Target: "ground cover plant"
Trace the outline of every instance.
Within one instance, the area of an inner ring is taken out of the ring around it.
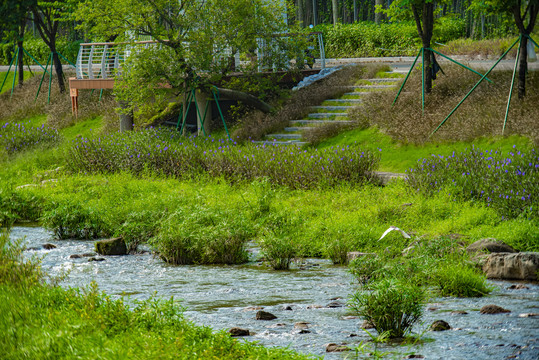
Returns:
[[[111,173],[125,171],[140,175],[145,172],[183,179],[209,173],[213,177],[222,177],[231,182],[252,181],[259,178],[267,177],[272,183],[293,188],[310,188],[322,186],[335,186],[342,183],[365,183],[371,179],[379,161],[378,154],[369,151],[351,150],[347,147],[320,150],[279,147],[275,145],[253,144],[239,145],[224,139],[202,138],[183,138],[176,130],[148,129],[143,131],[112,135],[107,137],[94,139],[79,138],[73,141],[66,157],[68,169],[75,172]]]
[[[483,202],[486,206],[494,208],[502,217],[511,218],[520,217],[539,220],[539,156],[534,149],[527,152],[522,152],[516,147],[506,154],[496,151],[473,148],[465,152],[457,153],[447,156],[440,155],[420,160],[416,166],[407,172],[407,182],[410,187],[428,196],[436,191],[446,190],[453,196],[465,200]]]
[[[277,348],[268,349],[251,343],[236,340],[223,331],[214,333],[209,327],[198,327],[183,317],[183,308],[173,299],[159,299],[153,298],[143,301],[134,301],[134,305],[130,305],[122,299],[114,299],[98,291],[94,283],[84,289],[64,289],[45,282],[46,276],[41,270],[38,259],[23,258],[21,245],[11,243],[7,231],[0,234],[0,338],[0,356],[4,359],[35,358],[77,358],[81,359],[110,358],[154,358],[167,359],[190,358],[249,359],[307,359],[312,357]]]
[[[43,125],[39,127],[27,126],[23,123],[5,122],[0,128],[0,151],[4,152],[8,155],[12,155],[18,153],[34,148],[39,147],[43,148],[55,146],[61,141],[61,137],[57,130],[46,127]]]

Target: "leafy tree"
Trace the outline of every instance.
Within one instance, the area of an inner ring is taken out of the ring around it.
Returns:
[[[18,63],[14,65],[18,67],[18,84],[21,88],[24,82],[23,61],[23,40],[30,6],[36,2],[33,0],[2,0],[0,3],[0,18],[2,18],[2,22],[0,24],[0,30],[8,34],[8,38],[11,38],[17,43]]]
[[[30,8],[33,14],[35,24],[41,37],[49,48],[52,54],[52,63],[55,69],[57,75],[60,92],[65,92],[65,85],[62,66],[57,50],[56,44],[59,34],[60,24],[69,19],[72,10],[77,1],[71,0],[34,0]]]
[[[527,53],[528,36],[533,32],[537,19],[539,11],[539,0],[480,0],[474,0],[473,6],[477,7],[484,6],[490,14],[505,13],[513,16],[517,28],[522,37],[520,48],[518,71],[518,95],[520,99],[524,98],[526,93],[526,77],[528,66],[528,51]]]
[[[257,46],[256,38],[267,38],[286,29],[283,15],[284,9],[280,2],[265,0],[174,0],[84,0],[75,13],[75,18],[84,21],[83,28],[96,39],[107,39],[113,37],[118,40],[131,41],[144,37],[155,40],[158,44],[145,49],[133,50],[123,67],[120,81],[117,81],[116,92],[120,100],[124,101],[128,110],[155,106],[151,104],[166,101],[193,87],[204,88],[210,83],[230,71],[228,60],[231,52],[252,53]],[[204,76],[197,75],[204,70]],[[171,87],[163,87],[167,83]]]

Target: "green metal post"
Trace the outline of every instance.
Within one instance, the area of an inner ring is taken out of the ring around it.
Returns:
[[[1,92],[6,81],[10,71],[13,63],[15,61],[15,57],[14,59],[13,57],[11,61],[7,72],[2,83],[2,86],[0,88],[0,92]]]
[[[424,48],[421,49],[422,59],[422,111],[424,114],[425,100],[425,63]]]
[[[195,88],[190,89],[192,93],[192,97],[194,100],[196,112],[199,118],[201,118],[201,116],[197,100],[196,99]],[[201,122],[203,134],[205,136],[207,136],[203,125],[204,123],[204,119],[203,118]],[[197,119],[197,123],[198,125],[198,121]]]
[[[407,81],[417,61],[420,55],[421,51],[420,49],[412,65],[399,90],[392,104],[392,106],[395,104]]]
[[[47,75],[48,64],[49,66],[49,61],[51,61],[52,53],[51,53],[48,58],[46,66],[41,80],[39,85],[38,90],[36,94],[35,101],[36,101],[38,96],[40,92],[41,87],[45,76],[46,73]]]
[[[26,54],[27,55],[35,62],[44,70],[44,68],[42,64],[40,64],[38,60],[34,58],[31,54],[27,52],[27,50],[23,48],[23,50]]]
[[[76,65],[71,62],[65,57],[61,54],[62,53],[57,52],[58,55],[67,62],[74,67],[76,67]]]
[[[101,89],[100,91],[99,100],[98,101],[100,102],[102,98],[103,92],[104,89]]]
[[[435,53],[456,64],[470,71],[475,73],[480,76],[484,75],[480,73],[460,63],[441,53],[431,48],[428,49]],[[486,78],[484,79],[491,83],[493,81],[487,78]]]
[[[181,104],[180,107],[180,114],[179,114],[177,123],[176,128],[178,130],[180,126],[181,121],[183,117],[183,104]]]
[[[189,92],[187,97],[186,104],[187,104],[186,107],[185,113],[183,116],[182,125],[180,131],[181,134],[183,134],[183,132],[187,117],[189,109],[190,109],[191,101],[191,92]]]
[[[10,99],[12,96],[14,91],[16,78],[17,76],[18,65],[19,53],[18,48],[16,52],[15,65],[14,76],[13,78],[11,91],[10,95]]]
[[[519,40],[520,40],[517,52],[512,79],[509,93],[504,122],[502,130],[502,136],[504,133],[508,116],[509,109],[512,97],[513,87],[514,87],[514,83],[516,76],[517,69],[520,56],[520,53],[522,45],[522,35],[520,35]]]
[[[429,137],[431,136],[438,131],[438,130],[452,115],[469,96],[498,64],[505,56],[516,44],[518,41],[519,43],[520,38],[519,38],[511,45],[509,49],[504,52],[504,53],[498,60],[482,77],[476,84],[467,94],[457,105],[450,113],[438,126],[430,135]]]
[[[47,104],[50,104],[50,97],[52,85],[53,69],[53,54],[51,51],[51,66],[50,71],[49,82],[48,97]]]
[[[232,141],[225,121],[224,118],[222,111],[219,104],[219,95],[218,90],[216,87],[214,92],[212,88],[212,91],[213,95],[216,102],[217,107],[221,118],[226,132],[229,140]]]
[[[539,47],[538,43],[533,40],[529,35],[524,35],[531,41],[532,41],[533,44],[537,47]]]

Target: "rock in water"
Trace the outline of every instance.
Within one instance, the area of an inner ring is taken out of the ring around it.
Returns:
[[[127,248],[122,238],[114,238],[112,239],[102,240],[95,242],[95,250],[98,254],[105,255],[127,255]]]
[[[267,321],[276,319],[277,317],[274,315],[268,312],[260,310],[256,314],[256,320],[267,320]]]
[[[535,281],[537,280],[537,273],[539,270],[539,252],[522,252],[520,253],[503,253],[489,254],[483,266],[483,270],[488,278],[495,279],[509,279]]]
[[[45,244],[43,244],[42,247],[47,250],[49,250],[57,248],[57,246],[53,244],[47,243]]]
[[[249,336],[250,334],[249,330],[236,327],[234,327],[229,330],[229,332],[232,337]]]
[[[491,305],[493,304],[489,305],[486,305],[481,308],[480,311],[481,314],[493,314],[506,313],[511,312],[510,310],[502,308],[502,307],[495,305]]]
[[[442,320],[436,320],[436,321],[432,323],[429,329],[432,331],[443,331],[450,330],[451,328],[451,327],[446,321]]]
[[[331,343],[326,346],[326,352],[340,352],[351,351],[349,350],[351,349],[344,345],[340,345],[333,343]]]

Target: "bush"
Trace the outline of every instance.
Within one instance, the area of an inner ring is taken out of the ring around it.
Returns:
[[[40,147],[44,148],[51,147],[58,144],[60,142],[61,138],[57,130],[46,127],[43,125],[40,127],[27,127],[22,123],[17,123],[5,122],[0,128],[0,148],[9,155],[16,154],[31,149]]]
[[[467,266],[457,262],[458,263],[450,263],[435,270],[432,275],[431,283],[436,286],[441,296],[472,297],[481,297],[486,295],[492,291],[492,288],[487,285],[485,276],[469,265]]]
[[[39,196],[33,195],[25,192],[12,189],[9,184],[6,186],[0,186],[0,227],[9,227],[14,223],[22,220],[33,221],[37,221],[41,215],[43,199]]]
[[[128,214],[125,220],[114,233],[114,237],[121,237],[126,244],[129,252],[135,252],[137,248],[138,244],[148,242],[153,236],[157,235],[159,225],[161,222],[164,215],[165,215],[163,211],[142,210],[137,212],[132,212]]]
[[[248,255],[245,249],[245,243],[253,233],[247,222],[230,211],[200,207],[193,209],[183,209],[169,216],[162,224],[158,234],[150,240],[150,244],[156,248],[161,258],[167,262],[178,265],[195,264],[239,264],[247,262]]]
[[[28,53],[30,54],[44,66],[45,66],[50,54],[50,49],[41,38],[28,38],[23,41],[23,46]],[[57,42],[57,52],[61,54],[72,63],[75,64],[77,58],[80,42],[82,44],[83,40],[71,41],[61,38]],[[0,44],[0,64],[9,65],[14,56],[15,46],[11,43],[7,44]],[[28,58],[28,63],[32,64],[35,60]],[[61,63],[66,64],[65,60],[61,58]]]
[[[99,215],[93,208],[86,207],[75,201],[67,201],[59,202],[53,201],[47,206],[41,219],[43,226],[48,229],[52,230],[57,238],[62,239],[93,239],[109,235],[106,229],[108,228]]]
[[[264,257],[269,263],[274,270],[288,270],[292,260],[297,254],[297,250],[292,237],[288,236],[285,234],[279,232],[277,233],[269,233],[260,240],[260,246]]]
[[[532,149],[528,154],[515,149],[505,156],[493,150],[484,151],[473,147],[472,150],[448,156],[440,155],[418,161],[418,165],[407,172],[407,184],[413,189],[426,195],[430,195],[443,189],[447,189],[454,198],[480,202],[495,209],[500,215],[510,218],[522,217],[527,218],[537,218],[539,205],[539,155]]]
[[[386,279],[375,284],[372,291],[363,290],[357,293],[353,296],[351,305],[357,314],[372,324],[380,334],[386,332],[390,338],[400,338],[410,332],[414,324],[422,317],[425,298],[424,290],[420,287],[408,284],[393,282],[395,281]]]

